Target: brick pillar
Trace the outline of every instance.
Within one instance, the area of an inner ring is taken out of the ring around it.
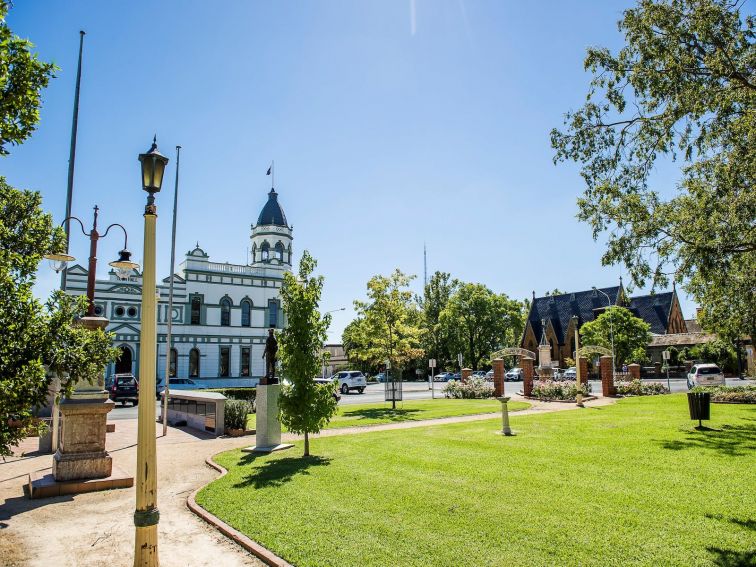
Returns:
[[[584,384],[588,382],[588,359],[581,357],[578,362],[580,371],[580,381]]]
[[[628,365],[628,370],[631,376],[631,379],[640,379],[640,372],[641,368],[639,364],[635,363],[631,363],[633,364]]]
[[[470,377],[473,371],[469,368],[463,368],[461,371],[461,381],[464,383],[468,382],[467,381]]]
[[[613,396],[616,392],[613,380],[613,373],[612,371],[613,357],[605,355],[600,357],[600,373],[602,385],[602,396]]]
[[[658,378],[661,377],[661,363],[659,362],[655,362],[654,365],[655,372],[655,376]]]
[[[533,387],[533,359],[525,357],[520,357],[520,365],[523,371],[523,393],[525,397],[531,396]]]
[[[494,359],[492,363],[494,375],[494,397],[500,397],[504,396],[505,389],[504,386],[504,359],[498,358]]]

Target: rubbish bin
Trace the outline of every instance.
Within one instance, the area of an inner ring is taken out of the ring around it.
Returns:
[[[699,419],[699,427],[702,427],[701,420],[710,420],[710,403],[711,397],[709,392],[691,392],[687,393],[690,416],[692,420]]]

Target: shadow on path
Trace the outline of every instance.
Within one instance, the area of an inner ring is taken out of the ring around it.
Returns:
[[[253,453],[248,453],[239,460],[238,465],[253,465],[250,474],[246,475],[242,481],[234,485],[234,487],[241,488],[252,486],[257,489],[271,487],[280,486],[289,481],[296,475],[309,475],[308,470],[313,467],[330,465],[331,459],[318,456],[298,457],[291,457],[268,460],[256,466],[255,461],[266,455],[261,455]]]

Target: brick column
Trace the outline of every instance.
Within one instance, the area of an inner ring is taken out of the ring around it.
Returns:
[[[464,383],[468,382],[467,381],[470,377],[473,371],[469,368],[463,368],[461,371],[461,381]]]
[[[588,359],[581,357],[578,362],[580,371],[580,381],[584,384],[588,382]]]
[[[520,357],[520,365],[523,371],[523,393],[525,397],[531,396],[533,387],[533,359],[525,357]]]
[[[613,374],[612,369],[613,357],[605,355],[600,357],[600,373],[602,385],[602,396],[614,396],[616,392],[613,380]]]
[[[631,363],[633,364],[628,365],[628,370],[631,376],[631,379],[640,379],[641,376],[640,373],[641,368],[639,364],[635,363]]]
[[[500,397],[504,396],[505,389],[504,384],[504,359],[498,358],[494,359],[492,363],[494,375],[494,397]]]

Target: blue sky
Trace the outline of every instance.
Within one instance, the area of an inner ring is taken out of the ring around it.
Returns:
[[[326,276],[323,309],[348,308],[335,315],[330,338],[336,341],[352,316],[352,300],[362,297],[369,277],[398,268],[418,276],[414,288],[422,289],[423,243],[428,249],[428,271],[442,270],[520,299],[555,288],[571,291],[616,284],[623,269],[599,265],[603,244],[592,240],[589,227],[575,220],[576,198],[584,189],[574,165],[553,165],[548,132],[562,123],[563,113],[582,104],[590,76],[581,70],[586,46],[620,47],[616,21],[631,2],[422,0],[229,2],[184,1],[142,2],[17,1],[7,20],[17,34],[31,38],[41,58],[53,61],[61,68],[45,93],[41,124],[34,137],[2,160],[0,172],[15,186],[42,191],[45,208],[61,220],[64,212],[68,153],[79,31],[86,30],[73,212],[88,219],[94,204],[101,206],[101,223],[124,223],[136,261],[141,261],[143,195],[137,158],[157,132],[160,149],[172,159],[159,201],[159,275],[168,275],[175,145],[182,145],[177,250],[178,259],[198,241],[214,261],[244,262],[250,229],[266,199],[270,178],[264,175],[272,158],[276,164],[276,189],[294,233],[296,252],[307,249],[319,260],[319,271]],[[100,242],[101,274],[121,246],[120,238],[111,236]],[[36,293],[45,297],[57,284],[58,278],[42,264]],[[89,242],[74,232],[71,252],[85,260]],[[681,295],[685,317],[693,316],[694,304]]]

